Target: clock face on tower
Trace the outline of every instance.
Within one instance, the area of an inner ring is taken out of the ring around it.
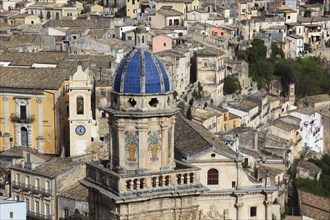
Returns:
[[[75,132],[79,135],[84,135],[86,131],[86,128],[84,126],[80,125],[76,127]]]

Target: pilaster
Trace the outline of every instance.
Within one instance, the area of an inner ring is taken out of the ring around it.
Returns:
[[[161,169],[165,169],[168,168],[168,143],[169,145],[168,138],[168,122],[166,121],[162,121],[161,124],[161,140],[162,138],[161,145]]]
[[[10,148],[10,144],[9,137],[10,139],[9,130],[9,117],[8,102],[8,98],[7,96],[3,96],[2,98],[4,103],[4,121],[5,125],[4,130],[5,128],[3,136],[4,140],[4,150],[8,150]]]
[[[123,121],[119,121],[117,124],[117,128],[118,142],[119,146],[116,147],[119,149],[118,155],[119,161],[119,167],[120,167],[124,168],[126,164],[125,159],[125,142],[124,144],[125,136],[125,123]]]
[[[267,193],[266,196],[264,203],[265,204],[266,214],[265,219],[268,220],[272,220],[272,193]]]
[[[43,130],[42,121],[43,117],[42,104],[43,99],[41,98],[36,99],[36,100],[38,104],[38,135],[37,139],[38,151],[40,153],[44,153],[44,143]]]
[[[245,203],[238,201],[240,202],[237,202],[236,201],[235,206],[237,210],[237,218],[235,219],[239,219],[238,220],[242,218],[244,215],[242,208],[244,204]]]
[[[148,134],[148,125],[146,120],[145,122],[139,123],[137,127],[136,127],[138,131],[139,139],[138,152],[138,169],[145,169],[145,161],[149,160],[148,159],[148,154],[145,152],[147,152],[144,148],[143,146],[148,146],[147,140]]]

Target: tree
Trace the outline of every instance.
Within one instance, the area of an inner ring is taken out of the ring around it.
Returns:
[[[242,90],[241,89],[241,87],[239,82],[237,78],[233,76],[227,76],[226,78],[225,76],[224,83],[224,93],[225,95],[229,94],[233,94],[234,92]]]
[[[281,49],[279,45],[273,42],[272,41],[271,48],[272,54],[271,54],[273,58],[277,58],[278,57],[282,59],[285,57],[284,54],[283,50]]]
[[[295,60],[289,59],[283,59],[281,60],[280,60],[276,63],[274,71],[274,75],[276,75],[280,77],[282,86],[283,88],[283,93],[286,94],[287,94],[288,88],[290,83],[294,83],[297,85],[299,73],[301,70],[301,66]]]

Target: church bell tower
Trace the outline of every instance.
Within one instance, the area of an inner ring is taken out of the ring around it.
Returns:
[[[92,99],[91,98],[93,90],[93,85],[91,77],[89,73],[89,69],[83,70],[81,65],[79,65],[76,72],[74,74],[70,79],[68,87],[69,93],[69,112],[70,134],[70,156],[75,156],[82,155],[86,153],[87,148],[92,142],[96,133],[96,122],[93,118],[91,103]]]

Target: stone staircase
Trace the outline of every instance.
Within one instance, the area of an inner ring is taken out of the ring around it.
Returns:
[[[298,197],[298,192],[294,184],[294,182],[296,175],[296,170],[299,160],[297,159],[295,159],[292,165],[290,176],[291,176],[290,179],[288,189],[288,205],[290,209],[289,215],[298,216],[300,216],[299,204]]]

